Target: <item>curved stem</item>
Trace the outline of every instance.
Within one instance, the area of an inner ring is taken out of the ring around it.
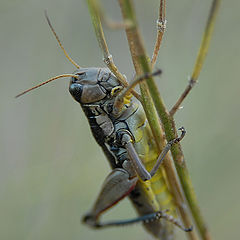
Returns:
[[[104,34],[101,23],[98,4],[97,4],[96,0],[87,0],[88,6],[95,32],[99,45],[103,53],[104,57],[104,61],[107,66],[111,71],[119,80],[124,86],[128,86],[128,83],[125,77],[121,74],[116,66],[113,61],[112,56],[109,51]],[[136,91],[132,90],[132,94],[139,100],[141,101],[141,97],[140,96]]]

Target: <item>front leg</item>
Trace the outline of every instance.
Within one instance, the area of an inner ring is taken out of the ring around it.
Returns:
[[[108,175],[103,184],[102,188],[94,205],[92,209],[88,214],[83,217],[83,222],[93,227],[100,227],[104,225],[99,223],[99,218],[102,213],[117,203],[125,197],[134,189],[136,184],[138,180],[137,176],[130,177],[130,174],[124,169],[120,168],[116,168]]]
[[[122,146],[124,146],[128,152],[129,158],[135,168],[135,170],[140,178],[144,181],[150,180],[154,175],[157,171],[166,155],[171,148],[173,144],[180,142],[182,140],[186,133],[185,129],[182,127],[178,129],[181,131],[181,136],[174,139],[168,142],[165,147],[160,154],[154,166],[150,172],[148,172],[138,155],[133,145],[134,141],[128,131],[124,130],[120,130],[118,133],[117,138],[118,136],[118,142],[120,142]]]

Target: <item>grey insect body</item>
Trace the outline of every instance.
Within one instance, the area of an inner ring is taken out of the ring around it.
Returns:
[[[168,142],[160,155],[141,103],[129,93],[130,87],[125,89],[121,82],[106,68],[82,68],[78,66],[79,69],[73,74],[65,74],[54,77],[29,89],[24,91],[16,96],[16,98],[30,91],[57,79],[64,77],[71,77],[69,90],[74,99],[80,104],[89,122],[90,127],[94,137],[97,142],[101,147],[113,169],[106,178],[99,194],[91,210],[83,217],[83,222],[94,228],[101,228],[105,227],[127,225],[139,222],[143,223],[146,229],[156,237],[160,239],[170,240],[173,236],[173,224],[179,227],[185,231],[191,231],[191,228],[186,228],[175,218],[176,212],[168,186],[164,171],[160,166],[165,156],[173,144],[181,141],[185,134],[184,128],[180,129],[182,133],[180,137],[174,139]],[[100,217],[105,211],[117,203],[126,196],[129,196],[138,213],[139,217],[131,219],[106,222],[101,222]],[[161,73],[159,70],[153,73],[147,73],[135,81],[133,85],[147,78]],[[166,215],[166,208],[171,213]]]
[[[140,216],[145,216],[161,210],[160,205],[165,201],[165,208],[171,210],[171,214],[175,214],[174,206],[171,199],[171,195],[167,189],[165,180],[161,169],[152,180],[146,182],[141,180],[137,176],[139,173],[132,162],[126,147],[126,142],[131,141],[137,153],[141,160],[145,165],[147,169],[151,169],[154,165],[158,156],[158,152],[147,120],[143,109],[140,103],[132,98],[129,102],[125,104],[119,112],[113,111],[114,104],[116,97],[123,87],[114,75],[107,68],[82,68],[73,74],[79,76],[71,78],[69,90],[74,99],[79,102],[88,120],[93,135],[105,154],[113,170],[106,179],[103,185],[100,193],[91,211],[84,217],[83,221],[93,227],[99,227],[115,225],[123,225],[127,222],[114,222],[102,224],[99,223],[99,216],[107,209],[115,204],[125,196],[129,196]],[[161,238],[168,239],[172,239],[172,224],[163,220],[156,220],[153,216],[144,220],[139,217],[136,221],[143,221],[146,228],[154,235]],[[156,194],[157,190],[161,193]],[[164,188],[163,192],[160,188]],[[125,142],[124,138],[128,139]]]

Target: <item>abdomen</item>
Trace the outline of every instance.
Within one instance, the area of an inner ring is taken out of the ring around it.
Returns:
[[[147,214],[161,210],[170,210],[168,214],[175,216],[176,214],[175,208],[171,194],[168,187],[164,169],[160,167],[154,177],[148,181],[144,182],[139,180],[136,187],[130,195],[130,198],[139,215],[141,216]],[[141,105],[139,105],[137,110],[131,117],[135,119],[129,119],[126,121],[130,124],[134,122],[131,126],[129,126],[135,138],[134,146],[138,154],[148,171],[150,171],[156,162],[159,154],[149,125],[147,121],[146,117]],[[150,232],[156,237],[163,240],[168,240],[173,239],[173,225],[165,220],[158,220],[153,222],[148,223],[144,223],[145,228]]]

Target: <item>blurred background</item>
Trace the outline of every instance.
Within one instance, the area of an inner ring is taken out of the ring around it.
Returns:
[[[94,231],[80,223],[80,218],[92,205],[103,181],[110,169],[105,157],[91,135],[86,119],[78,104],[72,98],[68,92],[68,79],[62,79],[41,88],[18,99],[13,98],[18,93],[55,75],[74,72],[75,68],[65,58],[49,28],[44,17],[44,9],[48,10],[50,18],[66,49],[74,60],[84,67],[97,66],[103,67],[102,55],[97,43],[86,4],[84,0],[41,0],[0,0],[0,46],[1,50],[0,65],[1,72],[0,87],[0,233],[0,239],[49,240],[60,239],[153,239],[138,225],[127,227]],[[240,143],[239,132],[240,112],[239,98],[240,80],[238,82],[240,54],[239,10],[240,4],[239,0],[229,0],[222,3],[210,48],[199,82],[184,103],[184,108],[176,114],[176,126],[184,126],[187,130],[187,135],[182,143],[186,159],[201,208],[209,226],[214,239],[237,239],[239,235],[238,221],[240,212],[239,171],[240,163],[238,154]],[[162,76],[156,79],[166,104],[170,109],[185,87],[193,67],[210,6],[210,0],[167,1],[167,27],[157,66],[163,70]],[[138,0],[136,9],[147,50],[151,56],[156,32],[156,23],[159,0],[149,1]],[[131,78],[134,72],[124,32],[105,29],[107,41],[115,62],[122,73]],[[126,199],[108,213],[105,219],[123,219],[135,214],[130,202]],[[107,14],[115,20],[121,20],[120,10],[116,1],[101,1]],[[185,234],[175,229],[180,239],[186,239]]]

